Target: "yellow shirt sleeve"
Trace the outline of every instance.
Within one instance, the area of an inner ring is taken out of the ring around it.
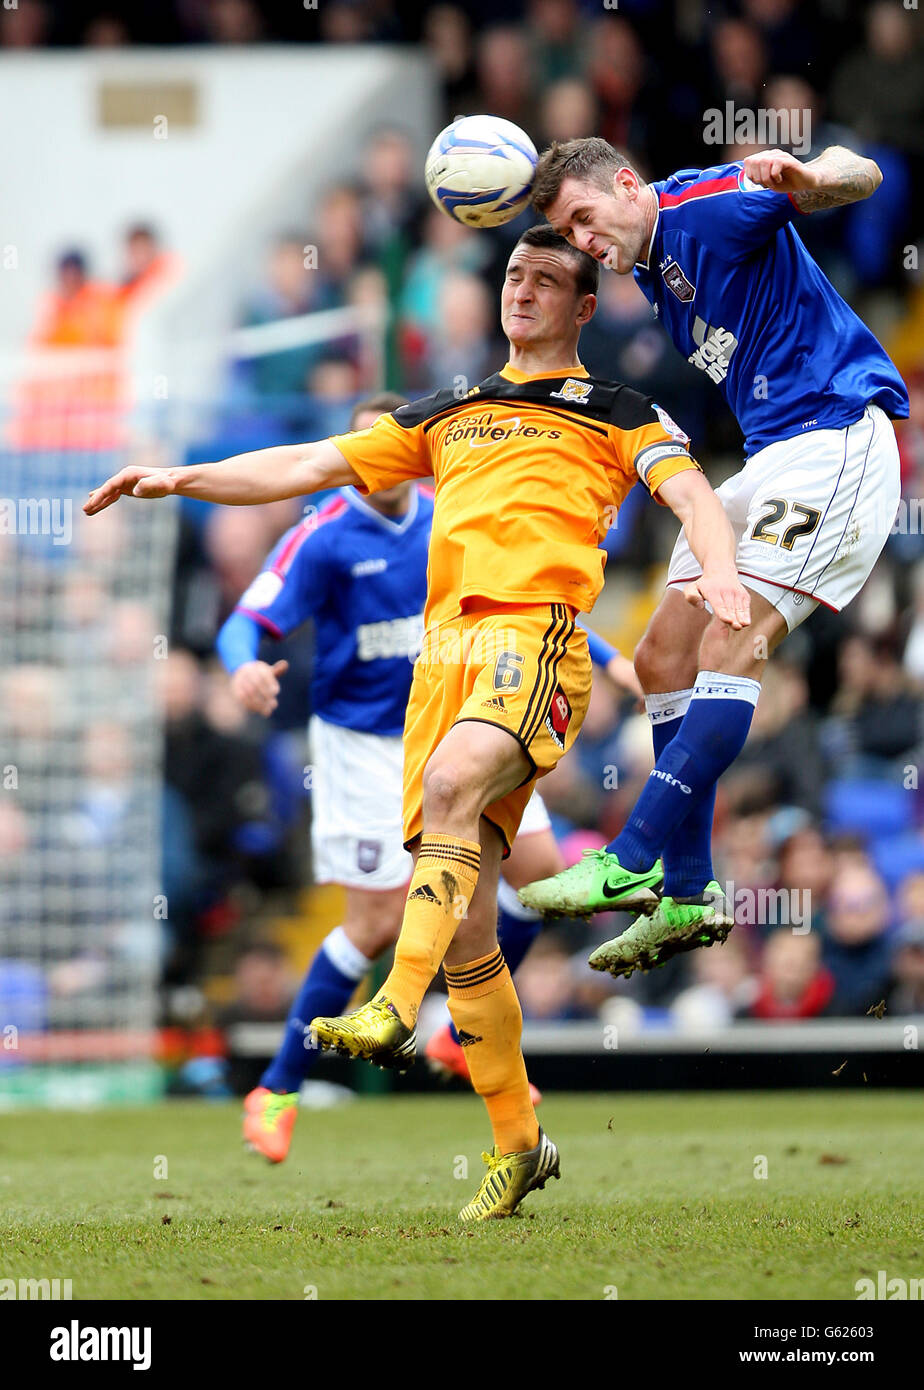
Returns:
[[[685,449],[683,453],[663,457],[650,468],[647,479],[647,486],[654,500],[661,505],[665,505],[658,495],[658,490],[665,481],[685,471],[703,471],[698,463]]]
[[[663,505],[657,493],[662,483],[682,472],[702,469],[689,452],[689,439],[662,410],[654,406],[658,418],[631,429],[611,428],[611,436],[619,469],[630,485],[639,479],[655,500]]]
[[[401,427],[392,414],[384,414],[369,428],[331,437],[331,442],[339,449],[361,480],[356,490],[365,495],[386,489],[408,479],[430,477],[432,470],[428,441],[422,426]]]

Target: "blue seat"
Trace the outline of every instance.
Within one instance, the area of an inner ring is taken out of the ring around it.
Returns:
[[[898,837],[890,836],[875,840],[871,847],[871,853],[875,867],[892,893],[901,881],[910,874],[924,871],[924,840],[919,833],[907,833]]]
[[[843,779],[830,783],[825,790],[825,820],[830,831],[859,833],[869,840],[877,840],[887,836],[899,836],[911,829],[913,823],[914,799],[907,789],[888,781]]]

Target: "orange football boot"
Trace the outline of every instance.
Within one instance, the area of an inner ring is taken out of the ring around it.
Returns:
[[[245,1144],[250,1150],[260,1154],[273,1163],[281,1163],[287,1156],[297,1115],[298,1093],[277,1093],[261,1086],[248,1093],[244,1101],[243,1138]]]

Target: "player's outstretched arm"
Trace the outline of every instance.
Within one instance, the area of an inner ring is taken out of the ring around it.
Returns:
[[[716,616],[736,631],[750,625],[750,597],[738,577],[735,559],[735,537],[722,505],[703,474],[689,469],[668,479],[658,489],[659,496],[674,512],[683,525],[690,548],[702,569],[701,577],[685,587],[685,598],[694,606],[701,607],[708,602]]]
[[[154,470],[138,465],[126,467],[91,492],[82,509],[90,516],[112,505],[121,496],[149,499],[178,495],[229,505],[253,505],[302,496],[332,487],[361,482],[359,478],[337,447],[329,439],[314,443],[275,447],[234,456],[217,463]]]
[[[882,172],[874,161],[840,146],[826,148],[816,159],[803,164],[795,156],[780,150],[767,151],[748,156],[743,161],[743,174],[754,183],[789,195],[798,208],[807,213],[848,204],[868,198],[882,183]]]

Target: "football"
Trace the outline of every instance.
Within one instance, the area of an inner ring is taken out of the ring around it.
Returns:
[[[426,185],[431,198],[446,214],[471,227],[480,228],[498,226],[516,217],[527,205],[538,158],[536,148],[524,131],[511,122],[491,115],[459,116],[437,136],[428,153],[425,168]]]

